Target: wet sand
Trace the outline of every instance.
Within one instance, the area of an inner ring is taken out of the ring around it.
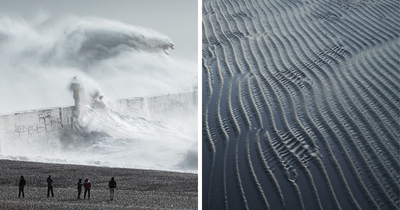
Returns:
[[[52,164],[32,162],[0,160],[0,209],[197,209],[198,198],[197,183],[197,174],[162,171],[98,167],[61,164]],[[77,189],[76,184],[79,178],[84,179],[87,177],[92,181],[91,200],[83,199],[83,191],[82,189],[81,200],[77,200]],[[18,187],[19,179],[22,174],[28,183],[25,187],[25,197],[18,198]],[[108,183],[113,175],[117,183],[117,188],[115,194],[115,199],[111,201],[108,187]],[[47,198],[47,185],[46,178],[51,174],[54,181],[54,197]]]

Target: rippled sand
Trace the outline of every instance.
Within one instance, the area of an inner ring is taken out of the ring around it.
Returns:
[[[314,0],[307,1],[293,0],[239,0],[235,1],[215,0],[204,0],[202,16],[203,40],[203,207],[211,209],[222,206],[227,209],[397,209],[400,205],[399,195],[400,179],[399,163],[400,159],[399,70],[399,1],[336,1]]]

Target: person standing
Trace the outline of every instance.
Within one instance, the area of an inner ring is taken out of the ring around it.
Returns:
[[[20,177],[19,188],[19,193],[18,198],[20,198],[22,192],[22,196],[24,199],[24,186],[26,185],[26,181],[23,176]]]
[[[84,184],[85,191],[84,194],[84,199],[86,199],[86,193],[88,193],[88,199],[90,199],[91,181],[90,183],[90,180],[87,178],[86,177]]]
[[[78,184],[77,182],[78,195],[78,199],[80,199],[80,196],[82,188],[83,182],[82,184],[82,179],[79,179]]]
[[[116,181],[114,180],[114,176],[113,178],[112,176],[111,181],[109,181],[110,195],[110,200],[113,200],[114,198],[115,191],[116,185]]]
[[[51,179],[51,175],[50,174],[47,180],[48,186],[48,191],[47,196],[48,198],[51,190],[51,194],[53,198],[54,197],[53,190],[53,182],[54,182],[52,178]]]

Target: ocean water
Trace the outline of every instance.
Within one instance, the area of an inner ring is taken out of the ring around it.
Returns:
[[[54,18],[40,13],[35,20],[24,20],[18,17],[4,16],[0,17],[0,62],[2,66],[0,82],[0,96],[3,100],[0,106],[0,131],[0,158],[7,159],[60,163],[165,170],[197,172],[197,67],[196,63],[173,56],[174,45],[171,39],[163,34],[147,28],[129,25],[113,20],[90,17],[69,16]],[[134,99],[126,98],[141,97]]]
[[[102,90],[107,98],[114,99],[119,99],[164,94],[168,94],[192,91],[197,85],[197,62],[175,56],[173,48],[185,49],[185,46],[175,46],[173,42],[168,36],[144,26],[133,26],[114,20],[105,19],[97,17],[83,17],[72,15],[57,17],[48,16],[44,13],[39,13],[36,18],[29,20],[22,19],[21,17],[4,15],[0,17],[0,62],[1,66],[0,89],[0,96],[3,100],[0,106],[0,113],[7,113],[25,110],[72,105],[74,101],[68,88],[69,84],[74,77],[78,77],[83,81]]]

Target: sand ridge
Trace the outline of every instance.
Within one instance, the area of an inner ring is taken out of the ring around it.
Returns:
[[[203,0],[202,20],[203,99],[203,208],[210,209],[221,206],[227,209],[277,209],[397,209],[399,205],[399,110],[396,104],[399,100],[399,79],[398,34],[399,6],[395,1],[333,1],[313,0],[309,1],[249,0],[231,1]]]

